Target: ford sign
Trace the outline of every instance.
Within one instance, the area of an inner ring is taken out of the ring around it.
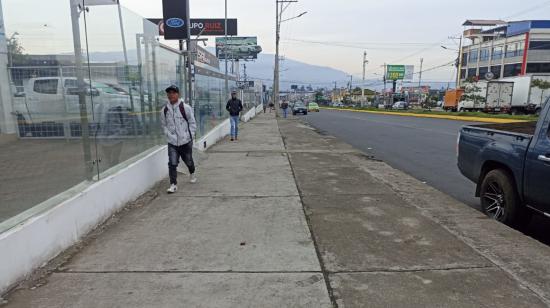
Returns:
[[[184,26],[184,20],[180,18],[171,18],[167,20],[166,20],[165,24],[170,27],[175,28],[179,28]]]

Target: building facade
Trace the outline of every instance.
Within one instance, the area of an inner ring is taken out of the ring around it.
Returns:
[[[532,20],[507,22],[498,20],[468,20],[462,25],[468,28],[464,30],[464,38],[470,41],[461,47],[460,56],[460,81],[475,78],[485,78],[494,79],[532,74],[550,74],[550,20]]]

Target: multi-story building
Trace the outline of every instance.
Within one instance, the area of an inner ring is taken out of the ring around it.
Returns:
[[[464,32],[464,38],[470,40],[461,48],[460,67],[460,79],[465,80],[473,77],[478,78],[486,78],[488,75],[494,79],[534,74],[550,74],[550,20],[536,20],[514,21],[509,22],[498,20],[468,20],[462,25],[467,27]]]

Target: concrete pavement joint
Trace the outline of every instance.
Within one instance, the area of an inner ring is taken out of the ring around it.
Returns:
[[[192,271],[186,270],[181,270],[151,271],[138,271],[134,270],[124,271],[74,271],[70,270],[66,271],[62,270],[56,270],[52,273],[75,274],[133,274],[131,273],[140,274],[145,274],[149,273],[154,274],[195,274],[320,274],[322,271],[241,271],[243,270],[235,271],[228,270],[226,271],[219,271],[197,270]]]
[[[296,187],[299,193],[300,203],[301,201],[303,213],[311,236],[317,257],[320,265],[323,278],[325,282],[328,293],[329,298],[333,307],[338,308],[338,303],[334,294],[334,291],[332,287],[330,282],[329,273],[324,263],[321,252],[319,248],[315,234],[313,232],[311,221],[306,208],[304,204],[303,199],[302,192],[300,188],[297,184],[297,180],[293,165],[289,156],[290,155],[286,155],[289,164],[291,168],[292,173]],[[277,126],[282,138],[285,149],[287,151],[287,145],[286,140],[283,134],[280,129],[278,118],[277,120]]]
[[[401,273],[422,272],[445,271],[462,271],[484,269],[500,269],[496,266],[492,266],[488,265],[486,266],[468,266],[446,267],[439,267],[441,268],[433,267],[427,267],[395,269],[381,269],[365,270],[333,271],[329,271],[329,274],[336,274],[359,273]]]

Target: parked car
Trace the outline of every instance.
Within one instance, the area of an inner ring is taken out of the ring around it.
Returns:
[[[392,105],[392,109],[399,110],[404,110],[408,109],[408,103],[403,101],[398,101]]]
[[[508,225],[519,226],[527,222],[534,211],[550,217],[550,201],[548,190],[550,182],[550,105],[547,99],[538,122],[530,122],[503,124],[470,125],[462,128],[458,140],[458,166],[462,174],[477,184],[476,196],[481,198],[481,208],[489,216]]]
[[[344,104],[340,102],[333,102],[331,103],[332,107],[336,107],[339,108],[344,107]]]
[[[319,112],[320,110],[320,109],[317,103],[314,103],[312,102],[308,104],[308,111],[311,112]]]
[[[307,115],[308,111],[308,109],[304,103],[302,102],[296,102],[292,108],[292,113],[293,115],[297,115],[298,113],[302,114]]]

